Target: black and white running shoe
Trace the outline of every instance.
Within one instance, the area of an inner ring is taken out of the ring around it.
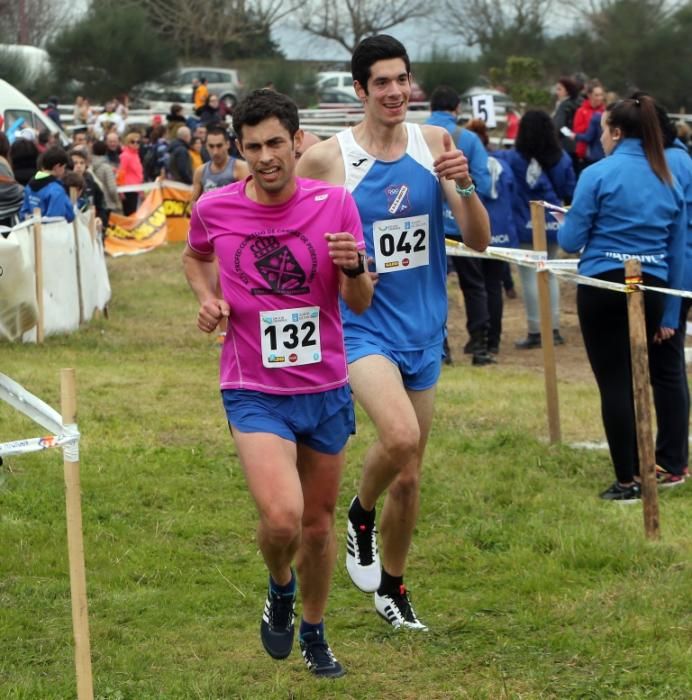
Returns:
[[[374,524],[372,526],[354,523],[348,516],[347,526],[346,567],[352,581],[359,589],[365,592],[375,592],[379,588],[381,575],[381,567],[377,544],[377,530]]]
[[[323,636],[315,632],[310,632],[300,636],[300,646],[302,655],[309,671],[315,675],[321,677],[329,677],[334,678],[342,676],[346,673],[342,666],[335,657],[329,646]]]
[[[260,630],[262,643],[268,654],[275,659],[284,659],[290,655],[292,648],[294,636],[294,607],[296,596],[295,592],[291,594],[285,595],[273,591],[270,583],[264,608]]]
[[[374,596],[377,613],[396,629],[401,628],[423,631],[428,631],[428,627],[419,621],[411,604],[408,592],[405,586],[401,585],[398,593],[380,595],[377,591]]]

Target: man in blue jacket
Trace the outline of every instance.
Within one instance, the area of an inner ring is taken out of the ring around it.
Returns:
[[[489,317],[487,296],[481,260],[476,258],[453,256],[451,260],[459,280],[459,284],[463,294],[467,321],[467,328],[470,338],[463,351],[473,355],[473,365],[485,365],[496,361],[488,351],[488,339]],[[491,182],[488,166],[488,158],[486,150],[476,134],[457,125],[460,97],[455,90],[447,86],[438,86],[433,92],[430,99],[431,115],[425,123],[443,127],[450,133],[457,148],[462,151],[468,160],[470,174],[479,196],[490,196]],[[461,233],[449,208],[445,203],[443,212],[444,218],[445,237],[461,241]],[[451,361],[451,354],[446,342],[447,362]]]
[[[39,159],[39,170],[28,183],[24,191],[24,202],[19,213],[20,219],[31,217],[35,208],[40,208],[42,216],[63,217],[70,223],[75,219],[74,209],[69,197],[61,182],[68,160],[68,156],[64,149],[58,146],[54,146],[47,149]]]

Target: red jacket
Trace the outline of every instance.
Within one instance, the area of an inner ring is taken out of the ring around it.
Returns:
[[[120,165],[117,175],[117,181],[118,185],[125,185],[140,184],[144,182],[143,173],[143,167],[140,159],[138,150],[125,146],[120,155]]]
[[[606,108],[602,105],[595,110],[587,97],[575,113],[572,129],[573,133],[585,133],[589,126],[593,114],[597,112],[600,113]],[[587,142],[577,141],[575,148],[575,152],[578,158],[585,159],[587,152]]]

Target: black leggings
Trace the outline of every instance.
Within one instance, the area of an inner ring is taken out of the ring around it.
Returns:
[[[579,284],[577,291],[577,307],[580,325],[588,357],[597,382],[600,394],[602,418],[613,464],[618,482],[629,483],[639,472],[635,417],[632,384],[626,294],[619,292]],[[654,334],[660,326],[664,304],[664,295],[645,291],[644,296],[647,342],[649,350],[649,367],[651,375],[661,376],[663,372],[652,350]],[[598,279],[622,283],[624,279],[624,268],[597,275]],[[673,401],[661,396],[662,404],[656,403],[657,413],[683,409],[675,406]],[[666,282],[645,273],[643,277],[646,285],[666,287]]]

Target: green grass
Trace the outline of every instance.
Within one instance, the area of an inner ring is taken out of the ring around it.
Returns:
[[[94,681],[96,697],[109,700],[213,698],[265,699],[572,698],[692,698],[690,613],[692,485],[660,494],[662,541],[645,540],[641,507],[605,504],[595,496],[613,477],[607,454],[547,445],[542,376],[503,364],[480,372],[467,365],[444,369],[422,486],[422,506],[407,577],[419,615],[432,628],[429,634],[394,633],[375,615],[371,599],[350,585],[342,561],[344,515],[373,429],[359,411],[359,432],[350,445],[338,514],[340,551],[327,618],[329,640],[349,675],[334,682],[315,681],[306,673],[296,649],[287,662],[274,662],[263,652],[257,632],[267,577],[254,538],[256,518],[226,428],[217,389],[217,349],[195,329],[196,304],[183,279],[179,262],[180,248],[171,246],[140,257],[109,261],[113,294],[110,320],[98,319],[73,335],[49,338],[43,346],[1,344],[1,370],[59,409],[59,369],[71,365],[77,371],[84,528]],[[0,477],[0,698],[29,700],[76,697],[61,455],[55,451],[6,459]],[[560,383],[564,443],[603,436],[593,384]],[[0,408],[0,441],[36,436],[44,431],[3,404]]]

